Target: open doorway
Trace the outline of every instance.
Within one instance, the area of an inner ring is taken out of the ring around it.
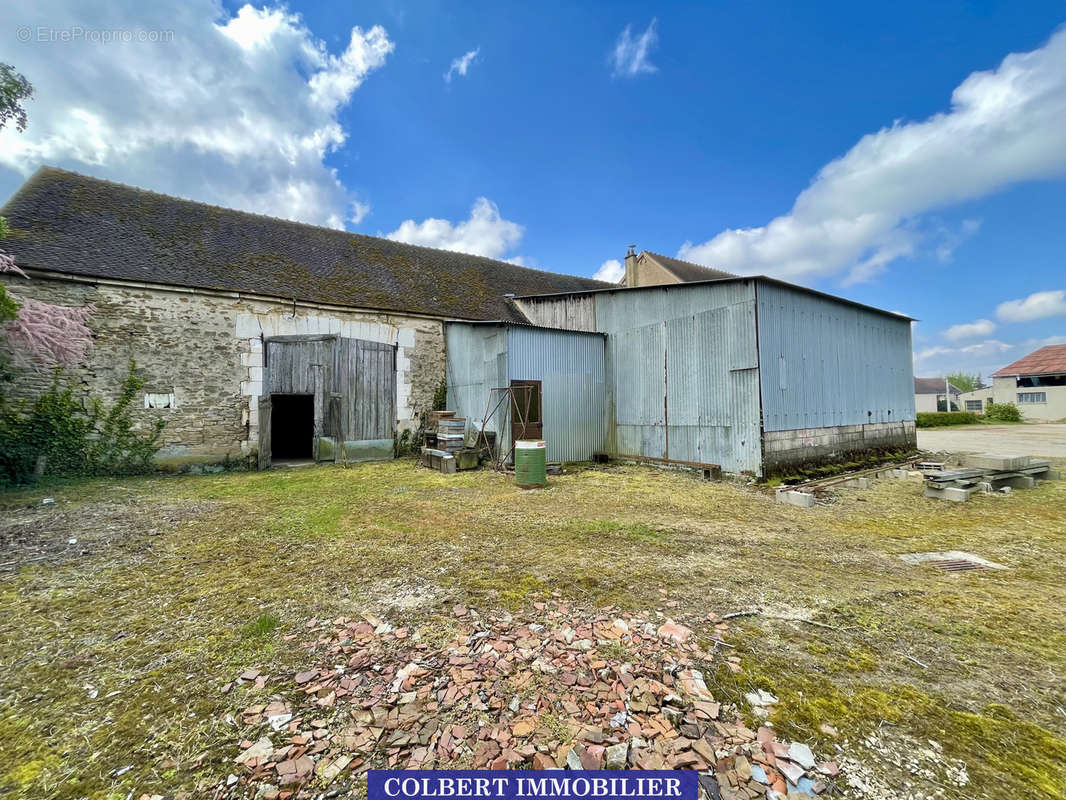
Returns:
[[[314,396],[310,394],[272,394],[271,399],[271,462],[286,461],[311,461],[313,457],[314,417]]]

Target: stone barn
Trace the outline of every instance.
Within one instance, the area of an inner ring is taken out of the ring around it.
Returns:
[[[53,168],[41,168],[0,211],[12,231],[2,245],[30,277],[0,276],[13,293],[71,307],[92,304],[94,345],[87,363],[70,373],[81,395],[113,399],[132,358],[146,380],[144,405],[136,414],[146,425],[160,416],[167,421],[158,462],[168,468],[246,460],[268,465],[272,458],[334,460],[391,457],[393,433],[416,427],[445,379],[444,321],[450,319],[524,321],[507,295],[603,288],[603,282],[531,269],[491,259],[411,245],[191,202]],[[38,394],[52,382],[50,370],[22,376],[13,388],[28,397]]]

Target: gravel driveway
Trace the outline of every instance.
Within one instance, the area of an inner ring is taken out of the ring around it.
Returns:
[[[918,447],[926,451],[958,453],[975,452],[1013,453],[1054,458],[1066,458],[1066,424],[1055,423],[1050,424],[994,425],[978,425],[925,429],[918,430]]]

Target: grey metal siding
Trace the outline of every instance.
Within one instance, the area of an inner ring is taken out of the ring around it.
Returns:
[[[587,460],[603,447],[605,374],[604,369],[604,337],[596,334],[548,330],[511,325],[507,329],[507,380],[541,380],[543,433],[547,446],[548,460],[566,462]]]
[[[758,283],[758,331],[764,430],[776,431],[914,420],[913,372],[910,321],[797,291],[773,283]]]
[[[595,317],[598,329],[608,334],[606,351],[607,403],[606,449],[613,454],[701,464],[718,464],[727,472],[761,472],[761,442],[759,424],[758,354],[756,346],[754,281],[739,281],[718,284],[665,286],[595,294]]]
[[[479,430],[489,402],[491,388],[506,386],[506,368],[507,337],[503,326],[473,325],[462,323],[447,323],[445,327],[447,400],[448,408],[467,420],[467,431]],[[505,413],[501,410],[494,414],[487,424],[485,429],[495,431],[502,441],[507,431],[502,430]]]

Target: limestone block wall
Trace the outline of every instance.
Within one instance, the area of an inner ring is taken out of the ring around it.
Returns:
[[[914,449],[917,445],[915,421],[905,421],[778,431],[763,431],[763,454],[764,474],[771,474],[787,467],[839,461],[848,454],[880,449]]]
[[[417,427],[420,414],[431,407],[434,392],[444,377],[443,323],[433,318],[296,303],[260,297],[112,281],[81,280],[31,273],[31,280],[4,274],[0,279],[12,294],[62,305],[96,307],[90,322],[95,344],[84,365],[68,370],[63,380],[71,382],[84,402],[94,396],[113,403],[132,358],[145,380],[144,393],[175,397],[172,408],[136,408],[135,421],[146,430],[156,416],[166,419],[164,445],[156,458],[162,466],[177,467],[246,458],[256,452],[258,439],[258,398],[263,390],[263,338],[278,335],[330,333],[397,345],[397,429]],[[36,397],[51,384],[52,371],[41,368],[24,369],[9,390],[13,396]]]

